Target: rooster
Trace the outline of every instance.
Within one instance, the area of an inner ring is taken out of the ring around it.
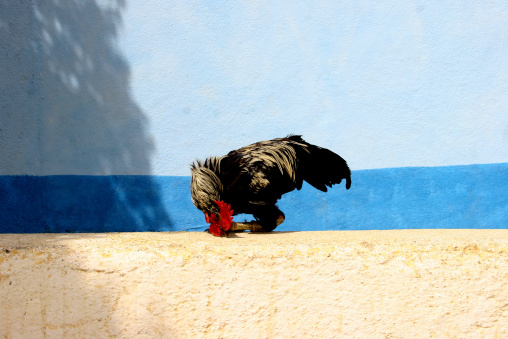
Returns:
[[[230,152],[224,156],[207,158],[204,162],[197,160],[191,165],[191,195],[193,203],[197,208],[205,213],[206,222],[210,223],[209,232],[217,236],[227,236],[229,231],[234,230],[233,214],[252,214],[256,220],[248,224],[245,228],[238,227],[235,229],[249,229],[253,231],[271,232],[285,220],[285,214],[275,205],[282,195],[295,189],[300,190],[304,181],[321,191],[326,192],[328,187],[346,180],[346,190],[351,187],[351,172],[345,160],[330,150],[310,144],[297,135],[290,135],[285,138],[280,138],[255,143]]]

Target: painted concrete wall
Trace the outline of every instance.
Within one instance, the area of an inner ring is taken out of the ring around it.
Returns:
[[[416,166],[435,166],[503,162],[508,162],[508,84],[508,19],[508,6],[505,1],[492,1],[488,3],[456,1],[428,3],[407,2],[395,4],[372,1],[355,2],[325,1],[307,3],[228,1],[200,3],[181,1],[35,1],[3,2],[0,14],[1,118],[0,174],[92,174],[188,175],[188,165],[194,158],[221,154],[254,141],[283,136],[289,133],[303,134],[309,141],[333,149],[349,160],[353,169]]]
[[[306,232],[238,235],[224,240],[201,233],[124,233],[0,235],[0,336],[9,338],[70,337],[228,337],[360,337],[507,337],[507,285],[508,167],[508,4],[504,1],[393,2],[365,1],[263,2],[219,1],[196,3],[182,1],[82,0],[0,1],[0,233],[204,230],[204,217],[190,204],[188,164],[195,159],[219,154],[256,141],[296,133],[345,157],[354,171],[351,191],[338,186],[325,195],[307,187],[288,195],[280,203],[288,219],[278,230],[286,231],[409,228],[500,228],[496,230],[407,230],[375,232]]]
[[[7,235],[0,238],[0,337],[12,338],[266,338],[508,338],[508,230],[409,230],[404,231],[342,232],[308,232],[257,234],[243,233],[234,238],[214,238],[202,233],[165,233],[50,235]]]
[[[286,215],[286,221],[278,227],[277,231],[402,229],[412,228],[508,228],[508,164],[492,164],[444,167],[402,168],[352,171],[354,187],[347,191],[342,184],[323,194],[306,183],[301,190],[286,194],[277,204]],[[0,178],[0,220],[0,233],[35,232],[202,231],[208,228],[203,215],[190,201],[190,177],[134,176],[9,176]],[[237,221],[251,220],[251,215],[234,216]]]
[[[361,194],[345,207],[340,198],[316,197],[317,192],[301,193],[302,201],[312,204],[298,220],[308,224],[313,220],[322,228],[340,229],[344,225],[385,228],[382,217],[368,221],[330,217],[335,209],[345,209],[345,214],[376,215],[375,210],[361,210],[354,206],[370,206],[371,198],[384,195],[386,187],[374,178],[398,176],[397,180],[407,196],[433,196],[434,180],[445,181],[443,166],[472,165],[462,181],[445,191],[457,193],[435,203],[444,206],[456,204],[457,219],[448,227],[456,227],[463,220],[469,220],[468,227],[487,214],[493,221],[479,227],[507,227],[506,196],[499,189],[508,179],[501,169],[488,167],[478,173],[477,164],[508,163],[508,5],[504,0],[485,3],[465,1],[418,3],[324,1],[308,3],[223,1],[202,3],[179,1],[33,0],[0,3],[0,215],[5,221],[0,232],[26,231],[189,230],[204,227],[202,217],[188,202],[188,182],[178,176],[189,176],[188,164],[195,159],[219,154],[256,141],[293,133],[302,134],[308,141],[331,149],[346,158],[354,171],[374,169],[372,181],[364,181],[364,172],[353,173],[353,194]],[[409,219],[399,213],[407,208],[396,207],[400,192],[387,192],[390,207],[385,212],[395,217],[390,228],[427,227],[426,220],[436,220],[447,211],[441,208],[434,214],[421,213],[423,204],[415,204]],[[391,169],[408,166],[441,168],[422,177],[416,172]],[[355,176],[369,185],[356,187]],[[471,180],[483,185],[469,187]],[[460,167],[452,177],[465,172]],[[489,180],[491,170],[498,174]],[[478,201],[487,202],[479,209]]]

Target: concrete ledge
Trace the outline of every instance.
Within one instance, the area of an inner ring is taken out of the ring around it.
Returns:
[[[15,338],[67,337],[172,338],[270,338],[311,337],[384,338],[469,337],[508,338],[508,230],[401,230],[395,231],[309,232],[258,234],[242,233],[230,238],[216,238],[204,233],[31,234],[0,236],[0,337]]]

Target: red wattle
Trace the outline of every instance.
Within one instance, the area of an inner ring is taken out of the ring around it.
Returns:
[[[220,212],[220,216],[218,217],[214,214],[205,212],[205,219],[207,223],[210,223],[209,231],[212,234],[219,237],[225,235],[227,236],[227,231],[229,231],[232,225],[233,217],[234,210],[231,209],[231,205],[226,203],[222,201],[213,201],[218,205]]]

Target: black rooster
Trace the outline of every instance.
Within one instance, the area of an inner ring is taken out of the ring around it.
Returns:
[[[257,231],[271,231],[284,221],[285,216],[275,205],[282,195],[295,189],[300,190],[304,180],[317,189],[326,192],[328,187],[341,183],[342,179],[346,179],[346,190],[351,187],[351,172],[345,160],[331,151],[305,142],[301,136],[291,135],[287,137],[258,142],[230,152],[225,156],[208,158],[203,162],[199,160],[192,164],[191,193],[193,204],[205,214],[206,220],[211,223],[210,232],[218,236],[226,235],[232,224],[232,215],[241,213],[253,215],[257,221]]]

